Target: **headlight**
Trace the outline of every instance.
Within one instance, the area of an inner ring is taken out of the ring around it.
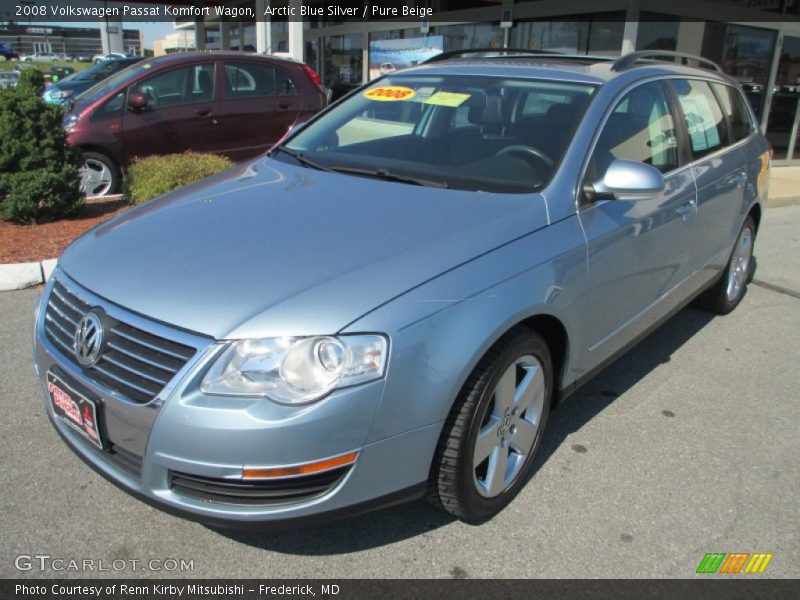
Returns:
[[[231,342],[214,363],[201,382],[201,390],[207,394],[233,396],[265,397],[283,404],[304,404],[321,398],[332,390],[380,379],[384,375],[387,358],[387,339],[379,335],[349,335],[340,337],[325,336],[302,338],[271,338]]]

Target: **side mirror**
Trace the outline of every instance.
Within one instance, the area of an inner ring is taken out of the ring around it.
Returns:
[[[584,191],[590,200],[608,199],[619,200],[637,200],[650,199],[664,190],[665,184],[662,172],[650,165],[635,161],[616,159],[611,163],[602,180],[594,184],[589,184],[584,187]]]
[[[146,95],[141,93],[133,93],[129,96],[128,103],[128,107],[130,111],[137,112],[141,112],[147,109],[148,105],[148,99]]]

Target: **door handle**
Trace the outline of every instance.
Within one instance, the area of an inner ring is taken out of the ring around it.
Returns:
[[[694,211],[695,206],[693,202],[689,202],[680,206],[676,209],[676,213],[681,217],[684,222],[688,220],[691,215]]]
[[[212,115],[212,110],[208,109],[200,109],[196,111],[195,112],[196,115],[201,117],[206,118]]]
[[[291,107],[291,103],[279,103],[278,106],[278,108],[285,110]]]
[[[735,186],[740,189],[745,184],[747,180],[747,176],[746,172],[739,172],[734,175],[730,175],[722,179],[717,186],[718,189],[724,189],[729,188]]]

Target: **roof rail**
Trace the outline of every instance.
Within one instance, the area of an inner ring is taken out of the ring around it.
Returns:
[[[442,61],[461,56],[484,54],[499,54],[514,55],[526,57],[538,57],[542,58],[551,57],[562,59],[585,60],[608,60],[604,57],[599,57],[587,55],[568,54],[555,51],[528,49],[506,48],[476,48],[472,49],[455,50],[441,53],[426,60],[421,64],[428,64]]]
[[[681,64],[691,66],[690,61],[696,62],[698,68],[708,68],[719,72],[723,72],[720,66],[710,60],[696,55],[680,52],[664,50],[644,50],[629,53],[621,57],[615,61],[611,68],[612,71],[624,71],[636,65],[640,60],[647,59],[671,58],[673,63],[679,61],[676,59],[681,59]]]

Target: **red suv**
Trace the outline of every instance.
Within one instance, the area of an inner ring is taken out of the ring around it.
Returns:
[[[85,162],[81,172],[83,192],[92,197],[117,192],[123,170],[134,158],[148,155],[178,153],[188,150],[223,154],[234,160],[248,159],[265,151],[282,137],[293,124],[305,120],[325,106],[328,97],[317,73],[308,65],[287,59],[242,53],[181,53],[146,60],[119,72],[80,95],[63,120],[69,143],[83,150]]]

